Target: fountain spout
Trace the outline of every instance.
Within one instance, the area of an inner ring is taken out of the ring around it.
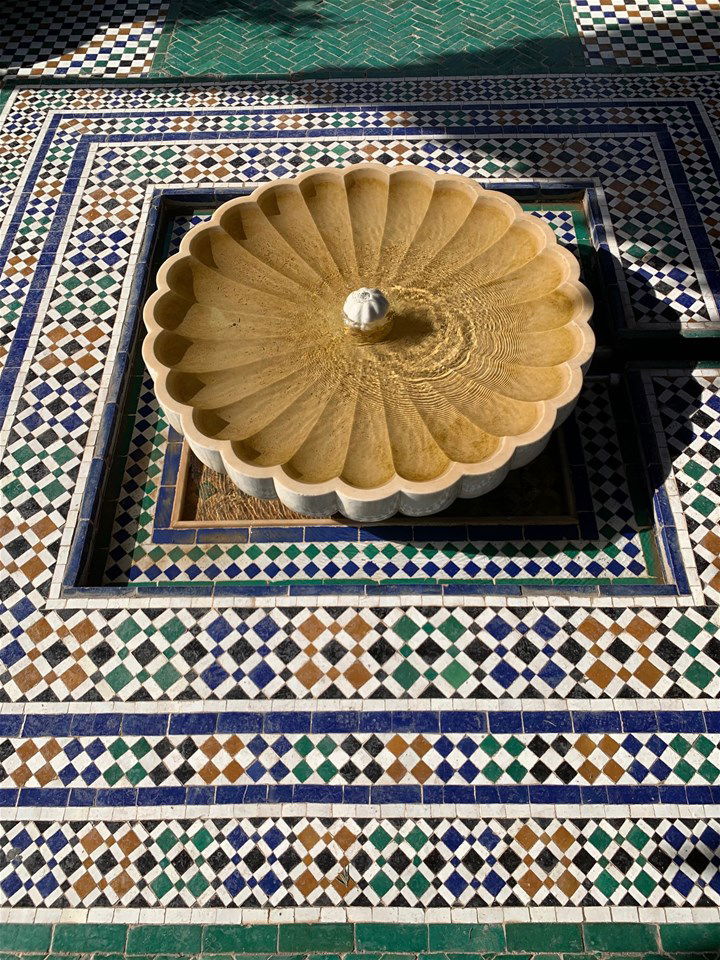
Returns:
[[[383,293],[379,289],[365,288],[360,288],[349,294],[345,302],[343,310],[345,319],[345,324],[352,329],[364,332],[371,332],[383,326],[387,321],[386,317],[389,309],[389,304]]]

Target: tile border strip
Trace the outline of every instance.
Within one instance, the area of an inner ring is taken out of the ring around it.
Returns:
[[[402,957],[458,951],[465,955],[488,953],[570,953],[622,951],[622,955],[666,952],[681,953],[715,953],[720,942],[720,908],[548,908],[428,909],[427,914],[437,914],[438,922],[398,923],[396,908],[298,908],[282,912],[304,915],[308,921],[271,923],[267,911],[240,909],[155,909],[151,908],[29,909],[0,908],[0,948],[5,956],[80,953],[148,956],[164,952],[170,939],[177,955],[248,956],[354,954],[391,952]],[[208,914],[228,919],[226,924],[212,923]],[[680,913],[690,922],[666,922]],[[539,923],[530,919],[535,911],[543,918]]]

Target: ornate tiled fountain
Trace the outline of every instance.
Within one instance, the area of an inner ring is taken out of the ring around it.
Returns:
[[[289,508],[314,517],[338,513],[359,521],[378,521],[399,512],[416,517],[438,512],[458,497],[476,497],[496,487],[512,468],[525,465],[543,450],[551,433],[574,408],[595,341],[589,324],[593,298],[580,282],[577,260],[556,242],[553,230],[502,192],[485,190],[468,177],[437,174],[419,167],[360,164],[340,170],[322,169],[267,184],[218,208],[211,221],[188,232],[178,254],[165,261],[144,314],[148,332],[143,352],[165,414],[204,465],[229,476],[239,489],[254,497],[278,498]]]

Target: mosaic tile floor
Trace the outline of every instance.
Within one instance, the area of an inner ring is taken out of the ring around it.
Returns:
[[[710,67],[720,63],[720,4],[715,0],[699,0],[695,2],[678,2],[674,0],[636,0],[628,3],[623,0],[573,0],[573,9],[582,40],[587,63],[592,66],[605,66],[665,68],[669,66]]]
[[[322,3],[305,2],[261,3],[220,0],[210,6],[202,0],[183,0],[174,12],[165,53],[154,67],[162,75],[210,74],[239,75],[341,75],[352,76],[401,74],[456,75],[483,73],[523,73],[582,69],[582,50],[573,21],[571,5],[567,0],[504,0],[500,3],[478,3],[466,0],[428,4],[419,0],[366,4],[350,0],[326,0]]]
[[[0,74],[39,77],[130,77],[142,75],[274,76],[305,75],[385,76],[567,73],[592,68],[711,68],[719,63],[720,5],[717,0],[636,0],[631,3],[603,0],[507,0],[492,3],[458,2],[429,5],[418,0],[360,5],[353,0],[294,0],[290,2],[234,0],[104,0],[100,3],[43,0],[33,6],[31,19],[20,0],[5,3],[0,48]]]
[[[32,6],[32,16],[28,18],[28,5],[17,0],[10,0],[3,8],[3,22],[0,37],[0,74],[39,77],[56,76],[130,77],[149,72],[164,24],[168,4],[160,0],[105,0],[100,2],[61,0],[52,3],[42,0]]]
[[[712,955],[720,941],[720,405],[717,106],[720,82],[712,76],[678,75],[244,84],[13,88],[2,116],[1,360],[0,563],[0,950],[10,954],[237,955],[488,955],[600,957],[607,953]],[[598,299],[599,352],[575,416],[557,437],[552,476],[564,495],[518,523],[493,517],[459,527],[323,527],[177,526],[171,510],[180,471],[180,441],[167,430],[137,360],[136,337],[147,272],[190,225],[228,196],[290,171],[365,158],[454,170],[515,192],[577,252]]]

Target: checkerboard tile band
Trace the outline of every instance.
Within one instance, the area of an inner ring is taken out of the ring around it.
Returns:
[[[0,789],[55,788],[206,787],[282,785],[392,787],[399,785],[430,787],[463,786],[639,786],[703,786],[720,783],[720,739],[717,733],[567,733],[552,735],[547,732],[506,734],[489,732],[427,733],[382,732],[269,734],[241,730],[237,733],[171,735],[0,738]],[[388,717],[379,712],[375,717],[378,727],[386,725]],[[571,716],[557,714],[558,728]],[[331,723],[334,715],[326,714],[326,722]],[[617,790],[610,793],[614,803]]]
[[[102,77],[124,77],[141,75],[149,71],[165,21],[167,3],[161,0],[104,0],[100,2],[64,0],[52,3],[47,0],[34,4],[29,17],[27,7],[20,3],[11,3],[3,18],[3,43],[0,52],[0,74],[39,77],[87,76]]]
[[[714,819],[701,820],[674,817],[526,819],[462,818],[338,818],[318,816],[248,817],[50,823],[29,821],[0,823],[0,889],[7,904],[18,907],[133,906],[189,907],[382,906],[410,907],[515,906],[712,906],[720,903],[719,859],[720,823]]]
[[[715,608],[638,610],[562,609],[382,608],[248,611],[238,610],[115,610],[86,612],[36,611],[24,599],[0,610],[4,634],[0,647],[0,690],[7,701],[89,701],[210,700],[434,698],[717,698],[720,694],[720,646]]]
[[[720,63],[720,4],[714,0],[593,0],[572,0],[572,7],[582,42],[587,63],[593,66],[642,66],[659,68],[684,66],[697,69]]]

